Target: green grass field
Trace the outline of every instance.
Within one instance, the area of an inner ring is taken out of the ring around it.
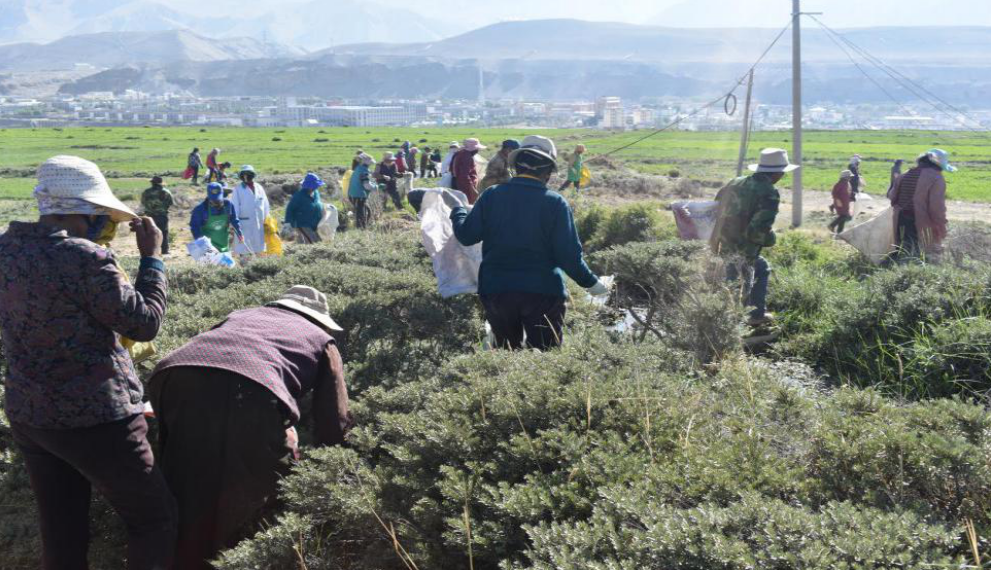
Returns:
[[[263,173],[302,173],[309,169],[348,164],[357,147],[376,155],[399,146],[396,141],[410,140],[420,147],[442,145],[474,135],[494,149],[505,138],[521,138],[531,131],[555,138],[562,150],[570,150],[578,141],[587,144],[591,156],[601,155],[644,136],[644,132],[612,133],[590,130],[566,130],[407,128],[245,129],[223,128],[70,128],[66,129],[0,130],[0,199],[21,199],[31,196],[33,171],[39,163],[56,154],[74,154],[96,161],[114,180],[114,186],[128,193],[144,186],[146,177],[156,173],[176,176],[185,168],[185,157],[194,145],[200,147],[204,157],[211,147],[223,148],[222,158],[238,166],[249,162]],[[909,131],[815,131],[806,133],[805,158],[805,187],[828,191],[854,152],[864,157],[863,171],[870,193],[879,194],[887,190],[890,161],[896,158],[912,160],[921,152],[936,145],[948,150],[961,171],[947,176],[951,199],[991,202],[991,137],[982,134]],[[709,182],[725,181],[734,175],[739,135],[733,132],[704,133],[668,131],[616,154],[612,158],[639,172],[666,175],[676,170],[679,175]],[[790,134],[785,132],[756,132],[747,159],[753,162],[760,148],[770,146],[791,147]]]

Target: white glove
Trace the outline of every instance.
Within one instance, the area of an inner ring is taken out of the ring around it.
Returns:
[[[610,288],[599,279],[593,286],[587,289],[587,291],[591,296],[596,297],[607,295],[610,293]]]
[[[445,204],[452,210],[458,207],[463,207],[463,205],[451,192],[447,190],[443,190],[441,193],[441,197]]]

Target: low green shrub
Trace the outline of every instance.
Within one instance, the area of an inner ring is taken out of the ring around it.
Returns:
[[[876,392],[846,389],[827,395],[807,369],[742,360],[725,362],[713,376],[692,372],[691,362],[658,342],[615,342],[592,330],[568,337],[562,350],[551,353],[483,353],[455,360],[434,377],[389,389],[370,388],[355,408],[360,426],[349,449],[315,449],[282,484],[288,511],[273,526],[224,555],[220,569],[282,567],[292,564],[313,568],[604,568],[871,568],[947,566],[965,564],[970,552],[961,534],[962,521],[971,517],[982,530],[991,522],[991,470],[986,459],[991,448],[991,416],[981,407],[947,400],[899,407]]]
[[[592,252],[604,250],[613,247],[635,242],[650,242],[675,237],[675,228],[672,220],[654,203],[635,203],[630,205],[608,209],[598,205],[580,205],[576,207],[575,221],[579,235],[587,249]]]

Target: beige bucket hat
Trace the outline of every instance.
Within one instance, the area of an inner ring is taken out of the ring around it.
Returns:
[[[314,288],[308,286],[296,285],[291,288],[277,300],[268,305],[291,310],[311,319],[317,324],[332,332],[340,332],[344,330],[329,316],[329,309],[326,296]]]
[[[137,217],[134,211],[115,196],[106,179],[96,164],[76,156],[59,155],[51,158],[39,166],[37,173],[38,183],[34,193],[42,214],[99,214],[110,215],[115,222],[125,222]]]
[[[753,164],[749,166],[749,170],[759,173],[766,172],[770,173],[791,172],[801,167],[790,163],[787,151],[779,148],[768,148],[761,151],[760,160],[759,164]]]
[[[528,152],[536,154],[557,163],[557,148],[553,141],[549,138],[537,135],[529,135],[524,138],[521,144],[521,148],[517,149],[510,153],[508,160],[511,165],[515,165],[515,161],[518,156],[524,152]]]

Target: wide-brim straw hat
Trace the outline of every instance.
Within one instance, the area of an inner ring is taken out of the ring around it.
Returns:
[[[749,166],[749,170],[759,173],[786,173],[796,170],[801,167],[790,163],[787,151],[783,149],[773,148],[769,148],[761,151],[760,162]]]
[[[843,179],[849,179],[853,177],[853,172],[849,170],[845,170],[840,173],[840,178]]]
[[[281,307],[298,313],[310,319],[320,326],[331,332],[340,332],[344,330],[330,317],[327,299],[325,295],[312,287],[297,285],[291,288],[277,300],[269,304],[269,306]]]
[[[79,200],[107,210],[114,222],[125,222],[138,217],[134,211],[115,196],[104,176],[97,165],[92,162],[76,156],[60,155],[51,158],[39,166],[37,173],[38,183],[36,194],[40,192],[55,202],[62,200],[68,202]],[[63,211],[62,214],[87,213]]]
[[[473,138],[469,138],[464,141],[463,145],[463,149],[468,151],[483,150],[488,147],[480,143],[479,139]]]

